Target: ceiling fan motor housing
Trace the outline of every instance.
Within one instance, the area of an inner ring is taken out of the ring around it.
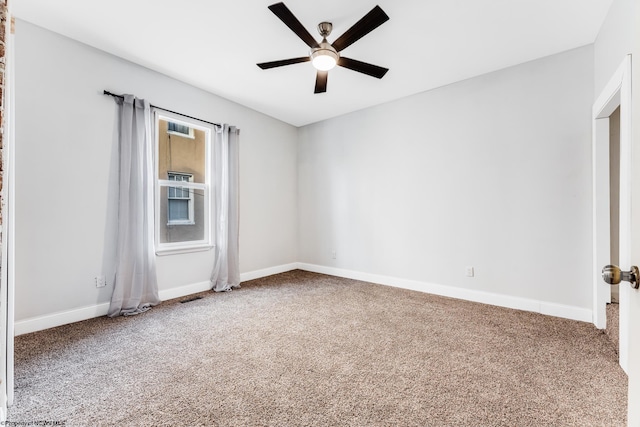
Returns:
[[[328,22],[322,22],[317,26],[318,31],[323,38],[325,38],[331,34],[332,30],[332,23]]]

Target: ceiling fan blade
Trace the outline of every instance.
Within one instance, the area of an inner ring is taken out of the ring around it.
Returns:
[[[264,70],[277,67],[289,65],[310,61],[309,55],[304,57],[294,58],[269,62],[261,63],[257,64],[257,66]]]
[[[316,83],[314,92],[315,94],[322,93],[326,92],[327,86],[328,71],[322,71],[318,70],[317,72]]]
[[[340,57],[337,63],[337,65],[380,79],[389,71],[389,69],[371,64],[356,60],[344,57]]]
[[[310,33],[305,28],[287,7],[284,3],[280,2],[267,7],[301,39],[310,47],[313,48],[318,47],[318,43]]]
[[[337,51],[341,51],[355,42],[385,22],[389,19],[388,15],[378,6],[375,6],[372,10],[356,23],[336,40],[331,44]]]

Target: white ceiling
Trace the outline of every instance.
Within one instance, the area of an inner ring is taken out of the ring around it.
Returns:
[[[19,0],[12,3],[13,14],[17,17],[183,81],[294,125],[300,126],[421,92],[471,77],[592,43],[613,0],[328,0],[320,1],[286,0],[285,4],[314,36],[318,35],[316,27],[320,21],[332,21],[334,29],[329,41],[333,41],[378,3],[391,19],[343,51],[345,56],[389,68],[387,75],[381,80],[338,67],[329,73],[327,93],[314,95],[315,71],[309,62],[268,70],[260,70],[255,63],[304,56],[309,48],[266,7],[279,0]]]

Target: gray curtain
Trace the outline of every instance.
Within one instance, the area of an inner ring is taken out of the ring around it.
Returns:
[[[154,182],[153,151],[153,140],[151,134],[151,121],[150,106],[147,101],[136,98],[132,95],[124,95],[124,99],[115,98],[118,105],[119,153],[119,195],[118,218],[118,237],[115,280],[108,316],[133,315],[143,312],[160,302],[158,294],[154,246],[153,186]]]
[[[217,126],[214,137],[212,153],[212,166],[214,177],[213,183],[214,191],[212,203],[214,217],[215,237],[215,260],[211,279],[212,289],[217,292],[227,291],[240,286],[239,258],[239,207],[238,189],[239,163],[239,131],[236,127],[225,125]]]

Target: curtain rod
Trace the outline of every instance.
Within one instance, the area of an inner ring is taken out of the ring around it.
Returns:
[[[188,118],[200,121],[201,122],[216,126],[223,126],[220,124],[204,120],[191,116],[174,111],[164,108],[151,104],[150,105],[151,107],[171,113]],[[112,93],[104,89],[103,94],[106,95],[122,99],[124,99],[124,97],[125,96]]]

